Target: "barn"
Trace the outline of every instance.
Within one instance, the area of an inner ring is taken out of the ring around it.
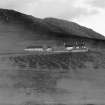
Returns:
[[[34,51],[48,52],[62,52],[73,51],[74,50],[78,52],[79,51],[80,51],[84,50],[82,51],[86,50],[87,52],[88,46],[87,48],[85,40],[76,38],[71,38],[68,40],[69,39],[61,40],[47,40],[38,42],[34,42],[36,43],[29,46],[24,49],[26,51],[32,51],[36,52]]]

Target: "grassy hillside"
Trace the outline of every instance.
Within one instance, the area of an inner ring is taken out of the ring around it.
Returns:
[[[26,88],[24,89],[31,88],[37,90],[35,91],[46,92],[52,92],[57,91],[56,84],[57,86],[57,81],[58,81],[63,78],[68,78],[72,79],[74,78],[78,80],[82,79],[83,80],[89,81],[100,80],[100,78],[104,78],[105,74],[105,70],[104,72],[105,66],[105,59],[104,61],[105,54],[99,51],[98,52],[90,51],[91,52],[69,53],[56,54],[38,55],[31,54],[27,55],[11,55],[3,57],[2,58],[0,62],[1,70],[1,71],[3,74],[0,76],[5,76],[7,75],[8,80],[15,81],[11,84],[9,84],[10,88],[13,84],[13,87],[18,88]],[[2,70],[4,70],[7,72],[3,72]],[[97,76],[97,75],[102,75],[98,77]],[[1,84],[0,82],[0,86],[2,86]],[[105,79],[101,80],[104,81],[104,80]],[[7,84],[9,83],[5,83]],[[9,85],[5,85],[7,86]]]
[[[67,103],[78,102],[85,103],[92,102],[104,102],[105,98],[105,51],[104,49],[105,37],[97,33],[90,29],[81,26],[75,23],[63,20],[51,18],[40,19],[35,17],[23,14],[13,10],[0,9],[0,105],[4,103],[12,105],[20,105],[23,103],[22,105],[34,105],[36,104],[31,102],[33,102],[42,103],[54,102],[57,103]],[[72,35],[73,36],[85,37],[88,43],[94,46],[87,52],[77,52],[75,53],[71,52],[67,53],[51,54],[38,54],[34,53],[24,52],[23,49],[31,45],[35,45],[37,42],[43,44],[53,38],[55,44],[56,39],[60,41],[64,38],[70,39]],[[90,38],[91,41],[87,40]],[[92,49],[94,47],[97,49]]]
[[[72,36],[77,36],[84,37],[92,39],[99,39],[104,40],[105,38],[105,37],[91,29],[85,27],[78,24],[74,22],[60,19],[52,18],[46,18],[42,21],[45,22],[52,30],[53,28],[53,32],[55,32],[67,34],[67,36],[74,35]]]
[[[48,18],[42,19],[36,18],[32,16],[24,14],[21,13],[13,10],[4,9],[0,9],[0,52],[18,51],[22,50],[28,46],[29,46],[32,44],[34,44],[35,45],[39,40],[41,44],[44,41],[46,44],[46,40],[56,40],[60,41],[64,40],[64,38],[68,40],[72,38],[73,37],[82,37],[91,39],[96,40],[96,39],[98,40],[97,43],[100,41],[104,41],[101,43],[104,43],[105,37],[98,33],[97,33],[94,31],[85,27],[79,25],[73,22],[52,18]],[[100,46],[101,48],[101,45]]]
[[[93,69],[97,69],[101,67],[103,68],[105,67],[104,62],[104,56],[105,56],[103,52],[99,51],[91,51],[87,52],[81,52],[71,53],[73,52],[67,53],[51,54],[33,54],[18,56],[18,55],[14,57],[10,57],[10,61],[15,65],[16,65],[25,69],[30,68],[34,68],[34,70],[38,70],[43,71],[44,69],[46,70],[50,70],[54,71],[54,69],[57,70],[55,69],[59,70],[57,71],[58,73],[60,69],[64,70],[77,69],[83,69],[88,68],[88,63],[91,63],[93,67]]]
[[[34,54],[30,53],[26,54],[16,54],[6,55],[0,56],[0,89],[0,93],[3,92],[5,97],[3,98],[7,97],[7,94],[13,94],[10,99],[14,99],[25,103],[29,101],[30,103],[35,101],[39,103],[38,100],[42,100],[43,103],[44,97],[47,103],[50,99],[49,98],[54,101],[52,102],[63,103],[68,103],[68,101],[73,102],[75,103],[75,99],[76,100],[81,103],[86,101],[83,97],[90,97],[88,98],[87,98],[87,102],[91,102],[95,103],[96,102],[100,102],[101,100],[100,98],[104,97],[105,81],[105,53],[101,51],[91,51],[87,52],[70,53],[52,54]],[[20,95],[22,95],[21,98],[20,97],[19,99]],[[9,98],[8,100],[5,102],[8,102]],[[97,101],[93,101],[96,99]],[[69,99],[67,98],[70,97]]]

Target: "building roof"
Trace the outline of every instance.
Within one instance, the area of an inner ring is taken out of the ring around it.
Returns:
[[[33,46],[29,46],[26,48],[43,48],[43,46],[35,45]]]

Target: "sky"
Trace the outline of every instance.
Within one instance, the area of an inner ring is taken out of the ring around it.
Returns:
[[[18,11],[27,14],[32,15],[36,17],[42,18],[49,17],[53,17],[63,19],[70,21],[72,21],[84,26],[89,27],[87,28],[92,28],[93,30],[102,34],[105,36],[105,4],[105,0],[0,0],[0,8],[13,9],[17,10]]]

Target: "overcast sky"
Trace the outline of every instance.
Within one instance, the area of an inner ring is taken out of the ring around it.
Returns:
[[[14,9],[21,12],[38,17],[42,18],[47,17],[54,17],[76,22],[84,26],[91,28],[96,31],[104,35],[105,35],[105,0],[0,0],[0,6],[1,8]]]

